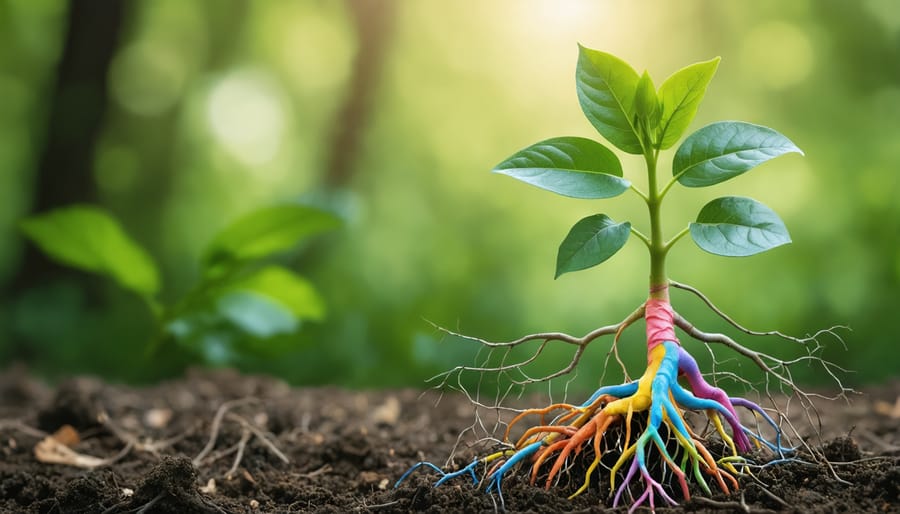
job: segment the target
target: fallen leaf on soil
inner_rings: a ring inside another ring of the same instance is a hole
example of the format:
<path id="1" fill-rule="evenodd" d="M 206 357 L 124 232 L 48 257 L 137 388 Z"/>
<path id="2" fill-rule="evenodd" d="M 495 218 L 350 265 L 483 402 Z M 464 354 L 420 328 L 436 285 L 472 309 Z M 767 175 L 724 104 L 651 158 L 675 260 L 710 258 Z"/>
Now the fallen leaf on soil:
<path id="1" fill-rule="evenodd" d="M 48 435 L 34 446 L 34 455 L 37 460 L 46 464 L 65 464 L 82 468 L 95 468 L 105 464 L 106 460 L 77 452 L 68 446 L 77 444 L 81 439 L 75 429 L 68 425 L 64 425 L 52 435 Z"/>
<path id="2" fill-rule="evenodd" d="M 380 424 L 395 425 L 401 413 L 400 404 L 399 400 L 393 396 L 389 396 L 383 404 L 375 408 L 372 412 L 371 419 L 376 424 Z"/>
<path id="3" fill-rule="evenodd" d="M 890 403 L 880 400 L 875 402 L 874 409 L 879 413 L 890 417 L 894 419 L 900 419 L 900 397 L 898 397 L 895 403 L 892 406 Z"/>
<path id="4" fill-rule="evenodd" d="M 381 481 L 382 477 L 379 473 L 372 471 L 363 471 L 359 473 L 358 477 L 361 482 L 365 484 L 371 484 Z"/>
<path id="5" fill-rule="evenodd" d="M 143 419 L 146 426 L 156 429 L 165 428 L 173 417 L 173 410 L 165 408 L 152 408 L 144 413 Z"/>
<path id="6" fill-rule="evenodd" d="M 265 427 L 268 423 L 268 415 L 264 412 L 260 412 L 254 415 L 253 420 L 254 424 L 260 427 Z"/>
<path id="7" fill-rule="evenodd" d="M 58 442 L 66 446 L 72 448 L 81 442 L 80 436 L 75 428 L 65 423 L 50 436 Z"/>
<path id="8" fill-rule="evenodd" d="M 210 478 L 206 485 L 199 488 L 199 491 L 202 493 L 211 495 L 216 493 L 217 488 L 216 487 L 216 482 L 214 478 Z"/>

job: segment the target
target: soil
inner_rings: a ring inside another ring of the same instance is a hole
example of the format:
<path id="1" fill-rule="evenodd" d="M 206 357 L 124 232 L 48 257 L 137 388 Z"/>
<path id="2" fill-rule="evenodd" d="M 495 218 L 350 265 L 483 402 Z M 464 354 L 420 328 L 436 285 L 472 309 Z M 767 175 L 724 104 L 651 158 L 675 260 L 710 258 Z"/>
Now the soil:
<path id="1" fill-rule="evenodd" d="M 192 372 L 182 379 L 143 388 L 107 384 L 92 378 L 74 378 L 49 388 L 20 370 L 0 372 L 0 511 L 32 513 L 142 513 L 451 512 L 492 512 L 500 508 L 499 498 L 472 486 L 471 480 L 462 476 L 434 489 L 437 473 L 420 469 L 395 489 L 394 482 L 420 459 L 443 464 L 457 442 L 459 433 L 473 424 L 473 408 L 464 396 L 411 390 L 351 391 L 333 388 L 292 388 L 278 380 L 226 371 Z M 824 464 L 789 462 L 757 470 L 757 480 L 743 480 L 740 491 L 701 498 L 695 485 L 693 498 L 676 508 L 657 508 L 657 512 L 900 512 L 900 381 L 854 396 L 852 403 L 822 403 L 822 437 L 809 440 L 832 461 L 841 483 Z M 564 484 L 546 491 L 513 474 L 503 481 L 503 498 L 508 512 L 608 512 L 608 487 L 595 484 L 572 501 L 565 498 L 573 491 Z M 478 448 L 462 444 L 450 468 L 471 462 Z"/>

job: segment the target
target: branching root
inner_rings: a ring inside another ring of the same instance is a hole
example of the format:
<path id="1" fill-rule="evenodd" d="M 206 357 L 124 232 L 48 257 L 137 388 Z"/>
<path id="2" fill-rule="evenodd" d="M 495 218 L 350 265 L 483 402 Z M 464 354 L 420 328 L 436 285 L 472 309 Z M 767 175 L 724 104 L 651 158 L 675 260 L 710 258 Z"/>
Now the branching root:
<path id="1" fill-rule="evenodd" d="M 650 340 L 650 315 L 657 316 L 660 299 L 640 306 L 620 323 L 601 327 L 581 337 L 555 332 L 532 334 L 513 341 L 496 343 L 437 328 L 443 332 L 478 344 L 490 353 L 501 351 L 500 361 L 490 355 L 478 366 L 459 366 L 433 377 L 440 387 L 459 388 L 477 406 L 472 432 L 478 427 L 490 434 L 505 423 L 502 439 L 483 438 L 493 442 L 495 450 L 450 473 L 427 461 L 416 464 L 398 480 L 397 486 L 418 468 L 429 468 L 441 475 L 435 486 L 464 475 L 490 493 L 496 493 L 503 507 L 502 481 L 516 469 L 525 467 L 530 482 L 551 489 L 566 476 L 584 473 L 570 499 L 588 490 L 594 477 L 608 477 L 612 506 L 628 503 L 630 513 L 642 505 L 654 510 L 657 504 L 676 504 L 675 496 L 690 499 L 690 482 L 699 486 L 706 495 L 711 494 L 710 481 L 725 494 L 739 489 L 739 476 L 752 476 L 755 468 L 800 458 L 788 440 L 796 439 L 814 458 L 818 458 L 777 405 L 769 388 L 770 381 L 801 403 L 812 426 L 816 415 L 814 399 L 821 396 L 802 391 L 793 380 L 792 366 L 818 361 L 838 385 L 841 397 L 850 392 L 837 377 L 844 370 L 819 358 L 821 336 L 839 337 L 836 326 L 802 339 L 775 332 L 752 332 L 733 321 L 698 290 L 673 281 L 672 286 L 693 293 L 728 324 L 747 335 L 778 337 L 804 347 L 806 354 L 792 360 L 782 360 L 748 348 L 725 334 L 703 332 L 673 310 L 664 299 L 661 304 L 668 314 L 668 336 L 659 341 Z M 611 353 L 619 360 L 615 345 L 624 330 L 646 316 L 648 323 L 648 365 L 641 378 L 618 385 L 601 387 L 582 404 L 556 402 L 542 408 L 519 410 L 500 407 L 514 387 L 547 382 L 573 372 L 589 344 L 604 335 L 614 335 Z M 776 406 L 772 415 L 750 399 L 729 396 L 715 384 L 723 376 L 738 378 L 733 374 L 701 374 L 696 361 L 674 338 L 674 326 L 707 345 L 720 345 L 748 359 L 765 373 L 765 392 Z M 570 361 L 560 370 L 534 378 L 525 371 L 552 342 L 576 347 Z M 473 396 L 463 385 L 462 375 L 493 373 L 508 378 L 512 385 L 498 392 L 496 403 L 490 405 L 480 402 L 480 387 Z M 493 429 L 486 428 L 477 408 L 491 408 L 499 412 Z M 708 421 L 702 431 L 687 421 L 684 412 L 702 412 Z M 537 344 L 524 358 L 511 351 L 529 343 Z M 755 463 L 749 455 L 752 450 L 761 451 L 766 464 Z M 507 423 L 501 420 L 500 411 L 515 413 Z M 528 420 L 534 420 L 516 438 L 513 434 Z M 790 438 L 781 430 L 784 424 L 792 430 Z M 747 411 L 743 421 L 737 410 Z M 661 328 L 656 318 L 653 330 Z"/>

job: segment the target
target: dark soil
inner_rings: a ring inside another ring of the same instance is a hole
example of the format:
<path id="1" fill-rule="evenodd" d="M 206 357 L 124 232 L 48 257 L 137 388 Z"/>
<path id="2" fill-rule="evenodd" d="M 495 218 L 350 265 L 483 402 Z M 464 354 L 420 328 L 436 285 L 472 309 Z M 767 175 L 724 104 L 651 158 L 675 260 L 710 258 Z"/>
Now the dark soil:
<path id="1" fill-rule="evenodd" d="M 499 499 L 473 487 L 463 476 L 434 489 L 435 472 L 418 471 L 395 490 L 394 483 L 415 462 L 427 459 L 443 465 L 461 431 L 473 423 L 473 409 L 463 396 L 445 395 L 438 403 L 436 394 L 409 390 L 356 392 L 332 388 L 293 389 L 281 382 L 265 377 L 242 376 L 231 372 L 204 372 L 143 389 L 106 384 L 86 377 L 66 381 L 54 389 L 42 385 L 19 370 L 0 374 L 0 512 L 50 513 L 335 512 L 491 512 L 498 508 Z M 822 407 L 823 438 L 809 439 L 834 463 L 833 467 L 846 483 L 838 482 L 825 465 L 794 462 L 771 466 L 756 473 L 761 485 L 745 479 L 739 492 L 704 499 L 693 486 L 694 498 L 675 509 L 658 508 L 656 512 L 900 512 L 900 382 L 855 397 L 852 403 L 824 403 Z M 508 476 L 502 489 L 508 512 L 607 512 L 608 486 L 596 484 L 574 500 L 565 499 L 571 488 L 564 486 L 546 491 L 517 476 Z M 56 435 L 82 457 L 110 459 L 93 468 L 43 462 L 36 457 L 35 446 L 66 424 L 75 429 Z M 463 446 L 452 465 L 466 464 L 476 455 L 476 449 Z"/>

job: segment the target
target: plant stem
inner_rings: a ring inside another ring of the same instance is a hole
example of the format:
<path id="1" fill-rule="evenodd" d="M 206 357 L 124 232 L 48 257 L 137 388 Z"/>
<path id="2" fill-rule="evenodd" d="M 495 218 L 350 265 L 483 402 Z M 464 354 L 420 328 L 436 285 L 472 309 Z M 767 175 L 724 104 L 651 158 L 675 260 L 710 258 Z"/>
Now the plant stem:
<path id="1" fill-rule="evenodd" d="M 650 240 L 647 236 L 642 233 L 637 229 L 632 226 L 630 230 L 631 230 L 631 234 L 632 233 L 642 241 L 649 250 L 650 247 Z"/>
<path id="2" fill-rule="evenodd" d="M 683 229 L 671 239 L 665 243 L 666 251 L 668 251 L 676 242 L 689 233 L 690 229 L 688 226 Z"/>
<path id="3" fill-rule="evenodd" d="M 648 199 L 647 195 L 645 194 L 638 188 L 632 184 L 631 183 L 630 189 L 634 192 L 642 199 L 646 202 Z"/>
<path id="4" fill-rule="evenodd" d="M 648 187 L 647 202 L 650 220 L 650 242 L 649 246 L 650 260 L 650 298 L 668 300 L 668 292 L 667 287 L 668 281 L 665 268 L 665 260 L 668 249 L 663 239 L 660 209 L 663 197 L 659 189 L 657 181 L 657 167 L 658 151 L 651 149 L 644 152 L 647 167 L 648 179 Z"/>

